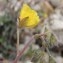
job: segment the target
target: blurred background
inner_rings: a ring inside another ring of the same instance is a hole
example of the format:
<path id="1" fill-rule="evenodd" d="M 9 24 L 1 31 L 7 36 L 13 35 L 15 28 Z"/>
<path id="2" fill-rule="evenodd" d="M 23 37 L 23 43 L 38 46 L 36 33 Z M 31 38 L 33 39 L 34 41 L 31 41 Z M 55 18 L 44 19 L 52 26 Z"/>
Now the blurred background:
<path id="1" fill-rule="evenodd" d="M 20 40 L 19 50 L 21 51 L 22 49 L 25 45 L 31 38 L 33 35 L 48 32 L 45 34 L 47 35 L 42 37 L 36 38 L 35 37 L 33 41 L 32 39 L 33 42 L 27 49 L 24 53 L 22 57 L 21 57 L 19 61 L 23 63 L 63 63 L 63 0 L 0 0 L 0 61 L 3 61 L 3 63 L 9 63 L 15 59 L 16 55 L 16 51 L 17 51 L 16 47 L 17 43 L 17 37 L 16 33 L 17 29 L 16 30 L 17 26 L 16 25 L 17 19 L 19 15 L 19 11 L 21 8 L 23 4 L 23 3 L 27 3 L 32 9 L 36 10 L 40 18 L 40 22 L 37 27 L 33 28 L 34 29 L 21 28 L 20 31 L 20 35 L 19 42 Z"/>

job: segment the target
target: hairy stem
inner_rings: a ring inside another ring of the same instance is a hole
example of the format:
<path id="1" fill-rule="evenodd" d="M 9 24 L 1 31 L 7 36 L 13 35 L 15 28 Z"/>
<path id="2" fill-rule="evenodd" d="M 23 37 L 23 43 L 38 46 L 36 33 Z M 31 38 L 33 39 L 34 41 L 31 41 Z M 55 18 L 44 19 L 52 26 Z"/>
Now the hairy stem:
<path id="1" fill-rule="evenodd" d="M 19 22 L 17 18 L 17 56 L 19 53 L 19 26 L 18 28 Z M 16 61 L 16 63 L 17 63 L 17 62 Z"/>
<path id="2" fill-rule="evenodd" d="M 20 56 L 21 58 L 24 52 L 29 46 L 33 41 L 36 36 L 40 37 L 41 36 L 46 35 L 44 34 L 38 34 L 33 36 L 32 36 L 29 42 L 27 42 L 27 43 L 24 47 L 18 54 L 15 59 L 13 63 L 17 63 L 17 62 L 20 58 Z"/>

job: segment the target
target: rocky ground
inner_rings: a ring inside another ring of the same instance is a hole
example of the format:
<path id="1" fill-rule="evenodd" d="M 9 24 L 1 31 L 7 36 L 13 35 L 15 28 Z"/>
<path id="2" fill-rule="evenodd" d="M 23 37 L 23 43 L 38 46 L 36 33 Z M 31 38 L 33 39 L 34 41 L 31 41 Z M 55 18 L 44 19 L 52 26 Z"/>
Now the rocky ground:
<path id="1" fill-rule="evenodd" d="M 38 13 L 41 21 L 39 25 L 36 28 L 28 30 L 29 29 L 21 29 L 20 32 L 20 41 L 19 50 L 23 50 L 22 49 L 25 45 L 31 38 L 32 35 L 42 33 L 49 32 L 45 35 L 47 35 L 46 38 L 46 43 L 44 46 L 44 41 L 42 37 L 38 39 L 35 39 L 35 42 L 29 47 L 24 54 L 24 56 L 20 59 L 24 62 L 17 62 L 20 63 L 42 63 L 40 62 L 47 63 L 63 63 L 63 0 L 7 0 L 3 1 L 5 0 L 0 0 L 0 17 L 5 16 L 6 17 L 1 18 L 3 19 L 0 18 L 0 37 L 1 35 L 0 40 L 0 58 L 5 59 L 3 62 L 4 63 L 13 63 L 10 61 L 7 61 L 11 59 L 11 60 L 15 59 L 16 53 L 16 19 L 19 13 L 19 9 L 21 8 L 23 3 L 28 3 L 31 7 L 31 8 L 35 9 Z M 9 56 L 9 58 L 5 57 L 8 56 Z M 37 53 L 32 52 L 35 51 L 35 52 Z M 44 52 L 44 53 L 41 52 L 45 51 Z M 22 60 L 25 59 L 25 61 Z M 52 59 L 49 58 L 51 57 Z M 48 51 L 47 49 L 48 47 Z M 38 50 L 36 51 L 34 50 Z M 29 52 L 30 50 L 31 52 Z M 39 58 L 40 56 L 40 60 Z M 0 63 L 2 63 L 1 61 Z M 36 54 L 38 55 L 35 55 Z"/>

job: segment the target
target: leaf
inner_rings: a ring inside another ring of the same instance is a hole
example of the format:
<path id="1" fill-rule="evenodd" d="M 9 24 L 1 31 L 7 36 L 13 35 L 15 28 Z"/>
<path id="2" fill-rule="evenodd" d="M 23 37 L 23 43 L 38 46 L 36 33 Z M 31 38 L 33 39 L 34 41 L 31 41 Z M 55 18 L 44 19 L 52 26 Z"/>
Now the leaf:
<path id="1" fill-rule="evenodd" d="M 3 43 L 5 41 L 4 37 L 0 37 L 0 43 Z"/>

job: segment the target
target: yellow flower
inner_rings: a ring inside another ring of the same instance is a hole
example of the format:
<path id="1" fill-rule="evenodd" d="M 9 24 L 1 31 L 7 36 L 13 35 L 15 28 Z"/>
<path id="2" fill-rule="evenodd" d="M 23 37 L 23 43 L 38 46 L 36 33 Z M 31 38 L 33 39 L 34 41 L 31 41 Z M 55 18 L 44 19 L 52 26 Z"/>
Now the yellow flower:
<path id="1" fill-rule="evenodd" d="M 36 26 L 37 24 L 38 26 L 39 20 L 40 22 L 39 17 L 36 11 L 30 8 L 27 4 L 23 4 L 23 6 L 21 10 L 20 9 L 19 18 L 19 27 L 27 27 L 32 28 Z"/>

